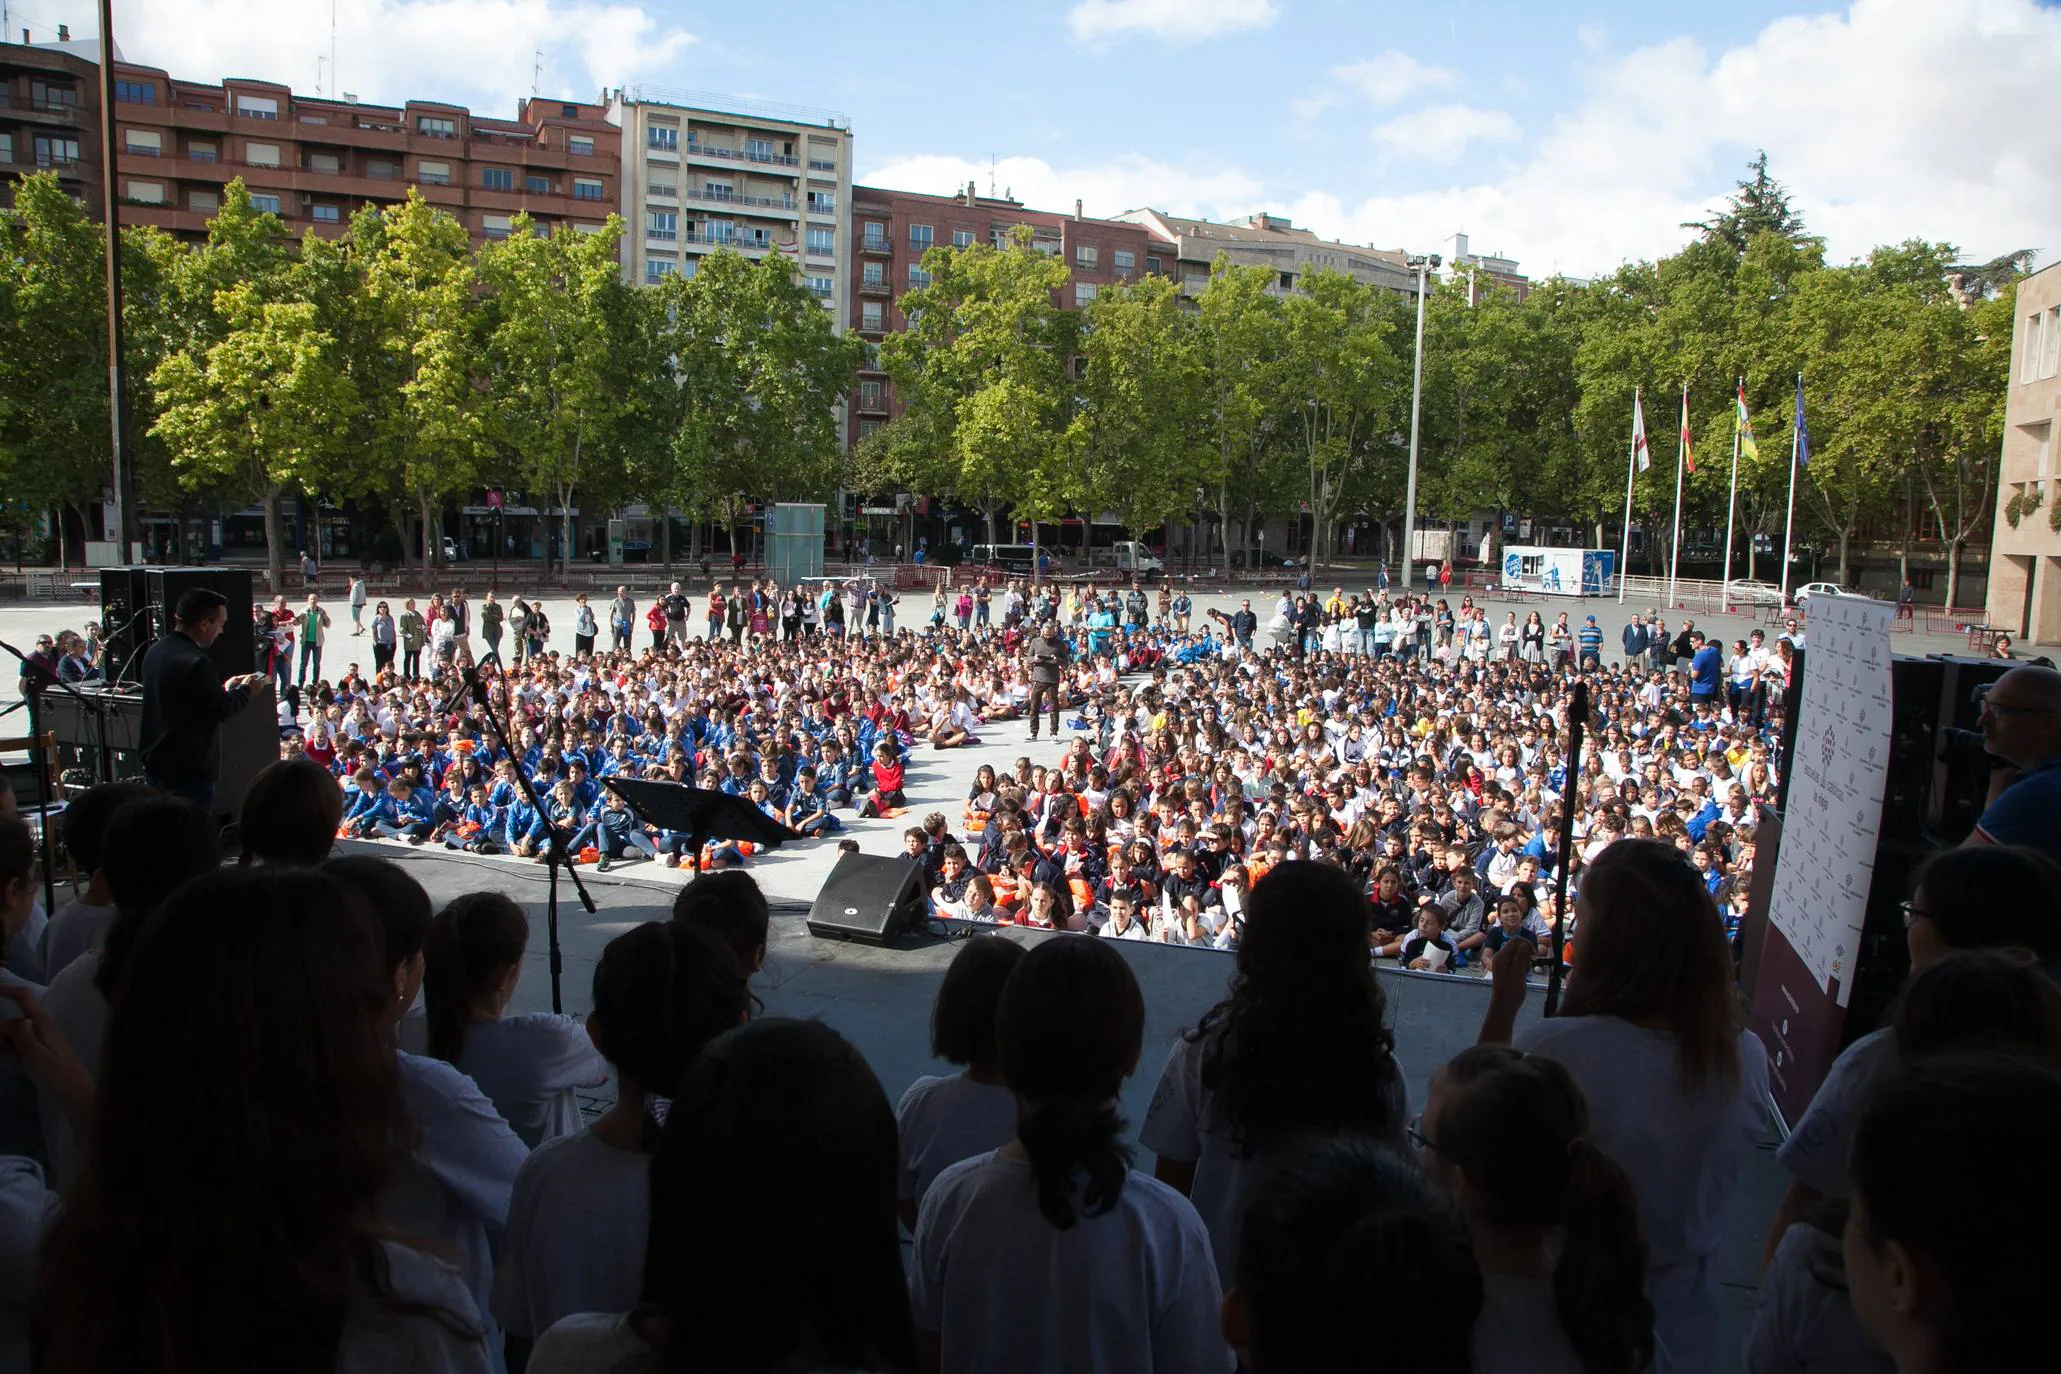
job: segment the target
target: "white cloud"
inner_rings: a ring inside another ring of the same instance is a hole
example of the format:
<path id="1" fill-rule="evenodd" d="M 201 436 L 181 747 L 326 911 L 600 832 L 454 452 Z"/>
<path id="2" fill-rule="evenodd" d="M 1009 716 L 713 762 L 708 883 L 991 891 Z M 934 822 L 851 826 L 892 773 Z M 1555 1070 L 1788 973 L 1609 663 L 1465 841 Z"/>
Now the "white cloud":
<path id="1" fill-rule="evenodd" d="M 1457 162 L 1471 144 L 1481 142 L 1510 142 L 1520 137 L 1516 121 L 1505 111 L 1472 107 L 1462 104 L 1446 104 L 1431 106 L 1396 117 L 1376 126 L 1372 132 L 1373 139 L 1390 157 L 1440 164 Z"/>
<path id="2" fill-rule="evenodd" d="M 1213 218 L 1242 217 L 1262 205 L 1263 189 L 1259 182 L 1234 167 L 1195 174 L 1156 159 L 1135 155 L 1092 166 L 1057 168 L 1038 158 L 1013 157 L 1000 160 L 993 168 L 995 191 L 1011 194 L 1028 208 L 1067 214 L 1077 198 L 1088 216 L 1107 217 L 1127 210 L 1149 206 L 1175 214 Z M 940 195 L 959 194 L 971 180 L 982 195 L 988 194 L 990 166 L 944 155 L 918 155 L 866 170 L 856 179 L 866 185 Z"/>
<path id="3" fill-rule="evenodd" d="M 1531 273 L 1605 274 L 1622 261 L 1672 252 L 1686 240 L 1680 222 L 1704 218 L 1729 190 L 1756 148 L 1765 148 L 1812 231 L 1824 235 L 1834 261 L 1859 256 L 1881 243 L 1913 236 L 1956 243 L 1971 260 L 2023 247 L 2061 251 L 2061 112 L 2061 10 L 2026 0 L 1855 0 L 1844 13 L 1775 20 L 1747 41 L 1714 53 L 1688 38 L 1666 41 L 1613 57 L 1599 54 L 1576 105 L 1529 135 L 1530 157 L 1462 179 L 1348 202 L 1327 192 L 1307 193 L 1287 207 L 1298 222 L 1352 240 L 1423 249 L 1464 228 L 1482 249 L 1505 249 Z"/>
<path id="4" fill-rule="evenodd" d="M 1407 53 L 1391 49 L 1369 58 L 1331 68 L 1330 76 L 1351 87 L 1367 100 L 1379 106 L 1393 105 L 1421 91 L 1449 89 L 1457 84 L 1457 75 L 1449 69 L 1425 65 Z"/>
<path id="5" fill-rule="evenodd" d="M 428 98 L 470 104 L 481 114 L 512 118 L 516 101 L 530 95 L 534 78 L 541 95 L 592 101 L 603 87 L 663 78 L 695 38 L 650 6 L 623 0 L 340 0 L 337 12 L 337 72 L 324 81 L 324 92 L 347 91 L 372 104 Z M 314 93 L 319 56 L 330 53 L 330 6 L 317 0 L 182 0 L 127 7 L 115 29 L 124 57 L 167 70 L 174 78 L 213 83 L 231 75 L 283 81 L 298 92 Z M 47 0 L 37 12 L 85 36 L 98 32 L 93 0 Z"/>
<path id="6" fill-rule="evenodd" d="M 1077 40 L 1087 42 L 1134 34 L 1146 34 L 1174 42 L 1193 41 L 1229 32 L 1268 26 L 1279 16 L 1273 0 L 1080 0 L 1067 14 L 1068 27 Z"/>

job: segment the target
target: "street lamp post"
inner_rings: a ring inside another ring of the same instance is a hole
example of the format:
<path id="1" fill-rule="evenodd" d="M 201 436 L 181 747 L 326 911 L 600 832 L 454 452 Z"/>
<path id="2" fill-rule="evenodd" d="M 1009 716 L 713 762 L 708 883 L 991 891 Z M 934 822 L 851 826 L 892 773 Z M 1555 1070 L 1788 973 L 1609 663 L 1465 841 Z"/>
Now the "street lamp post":
<path id="1" fill-rule="evenodd" d="M 1424 350 L 1424 331 L 1428 272 L 1440 266 L 1441 258 L 1436 254 L 1406 258 L 1406 266 L 1417 270 L 1418 282 L 1413 389 L 1409 453 L 1401 562 L 1401 587 L 1406 592 L 1411 589 L 1413 574 L 1412 562 L 1415 530 L 1421 399 Z"/>

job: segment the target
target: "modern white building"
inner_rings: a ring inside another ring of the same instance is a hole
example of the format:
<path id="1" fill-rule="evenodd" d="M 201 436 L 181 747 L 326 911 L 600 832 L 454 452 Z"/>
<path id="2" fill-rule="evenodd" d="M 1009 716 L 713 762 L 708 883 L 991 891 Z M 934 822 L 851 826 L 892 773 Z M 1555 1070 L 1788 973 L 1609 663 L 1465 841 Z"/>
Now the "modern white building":
<path id="1" fill-rule="evenodd" d="M 1271 290 L 1283 294 L 1294 291 L 1306 273 L 1322 270 L 1342 271 L 1357 280 L 1415 297 L 1416 274 L 1406 266 L 1404 252 L 1323 240 L 1310 230 L 1296 228 L 1287 218 L 1269 213 L 1254 214 L 1241 223 L 1221 223 L 1176 216 L 1145 207 L 1115 215 L 1113 219 L 1142 225 L 1164 246 L 1165 268 L 1149 264 L 1148 271 L 1166 270 L 1177 278 L 1182 296 L 1193 299 L 1207 285 L 1212 264 L 1220 252 L 1235 266 L 1264 266 L 1276 274 Z"/>
<path id="2" fill-rule="evenodd" d="M 852 136 L 848 119 L 835 113 L 652 86 L 630 86 L 606 94 L 607 119 L 622 128 L 621 212 L 626 230 L 621 262 L 628 282 L 653 285 L 671 273 L 693 274 L 704 254 L 728 247 L 754 259 L 773 251 L 787 255 L 842 331 L 848 316 Z"/>

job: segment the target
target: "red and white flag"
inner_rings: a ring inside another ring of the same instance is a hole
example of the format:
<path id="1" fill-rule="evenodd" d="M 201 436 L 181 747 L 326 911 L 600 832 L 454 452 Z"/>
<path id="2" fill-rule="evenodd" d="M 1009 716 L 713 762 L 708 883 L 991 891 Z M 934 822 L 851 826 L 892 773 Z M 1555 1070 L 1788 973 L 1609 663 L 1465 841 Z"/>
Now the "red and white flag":
<path id="1" fill-rule="evenodd" d="M 1634 423 L 1632 442 L 1637 470 L 1644 473 L 1650 466 L 1650 457 L 1646 431 L 1643 419 L 1642 402 L 1637 392 L 1635 392 Z"/>
<path id="2" fill-rule="evenodd" d="M 1681 461 L 1687 473 L 1693 474 L 1695 470 L 1692 447 L 1688 405 L 1688 389 L 1685 385 L 1683 393 L 1683 404 L 1680 435 Z"/>

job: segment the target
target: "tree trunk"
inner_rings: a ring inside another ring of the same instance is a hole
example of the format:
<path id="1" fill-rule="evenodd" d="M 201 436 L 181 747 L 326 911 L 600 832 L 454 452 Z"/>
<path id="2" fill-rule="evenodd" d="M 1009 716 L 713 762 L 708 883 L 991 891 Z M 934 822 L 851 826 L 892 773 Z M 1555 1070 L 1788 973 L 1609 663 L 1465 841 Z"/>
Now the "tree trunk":
<path id="1" fill-rule="evenodd" d="M 432 514 L 429 494 L 424 491 L 417 491 L 418 516 L 423 535 L 423 583 L 425 587 L 432 585 L 429 570 L 432 558 L 441 559 L 441 541 L 432 530 Z"/>
<path id="2" fill-rule="evenodd" d="M 264 512 L 270 584 L 271 590 L 276 594 L 284 590 L 283 531 L 282 511 L 280 506 L 281 488 L 274 486 L 265 490 L 262 499 Z"/>
<path id="3" fill-rule="evenodd" d="M 1850 524 L 1841 528 L 1839 536 L 1838 572 L 1837 581 L 1844 587 L 1850 579 L 1850 548 L 1852 536 L 1852 527 Z"/>
<path id="4" fill-rule="evenodd" d="M 669 581 L 672 569 L 673 559 L 671 533 L 671 510 L 668 506 L 662 512 L 660 516 L 662 558 L 665 571 Z"/>
<path id="5" fill-rule="evenodd" d="M 1944 604 L 1949 608 L 1958 605 L 1958 589 L 1959 567 L 1965 540 L 1957 538 L 1947 542 L 1947 575 L 1945 593 L 1946 599 Z"/>
<path id="6" fill-rule="evenodd" d="M 996 541 L 996 504 L 991 501 L 985 501 L 983 505 L 987 542 L 992 546 Z"/>

